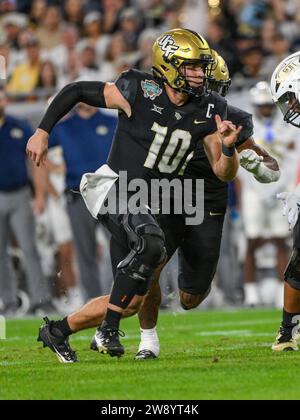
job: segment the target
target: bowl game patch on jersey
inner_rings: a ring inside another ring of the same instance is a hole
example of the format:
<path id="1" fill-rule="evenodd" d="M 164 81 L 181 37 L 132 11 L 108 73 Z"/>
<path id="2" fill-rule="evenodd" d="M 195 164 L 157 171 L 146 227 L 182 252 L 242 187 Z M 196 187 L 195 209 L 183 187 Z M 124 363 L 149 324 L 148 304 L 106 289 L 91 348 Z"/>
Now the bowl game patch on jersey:
<path id="1" fill-rule="evenodd" d="M 141 85 L 144 93 L 144 97 L 146 98 L 150 98 L 151 100 L 155 100 L 157 97 L 161 95 L 163 91 L 162 90 L 161 88 L 155 81 L 151 80 L 145 80 L 141 82 Z"/>

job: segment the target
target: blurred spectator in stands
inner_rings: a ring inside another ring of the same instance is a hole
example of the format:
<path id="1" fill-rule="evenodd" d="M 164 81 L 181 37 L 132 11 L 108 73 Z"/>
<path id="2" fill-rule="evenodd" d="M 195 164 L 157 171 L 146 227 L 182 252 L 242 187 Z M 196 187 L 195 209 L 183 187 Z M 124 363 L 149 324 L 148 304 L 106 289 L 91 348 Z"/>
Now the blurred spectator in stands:
<path id="1" fill-rule="evenodd" d="M 97 80 L 99 69 L 97 61 L 96 51 L 94 46 L 88 43 L 89 42 L 82 41 L 78 47 L 79 60 L 80 64 L 80 70 L 79 72 L 81 77 L 85 77 L 90 79 L 93 80 Z"/>
<path id="2" fill-rule="evenodd" d="M 171 2 L 167 3 L 164 5 L 163 14 L 163 21 L 162 25 L 159 26 L 161 32 L 162 32 L 179 27 L 187 26 L 189 29 L 190 27 L 188 22 L 187 21 L 185 26 L 184 18 L 185 16 L 183 12 L 182 5 L 182 1 L 177 1 L 179 2 Z"/>
<path id="3" fill-rule="evenodd" d="M 120 28 L 119 23 L 119 18 L 122 10 L 126 5 L 126 0 L 102 0 L 101 4 L 103 13 L 103 29 L 105 33 L 111 34 L 116 32 Z"/>
<path id="4" fill-rule="evenodd" d="M 164 9 L 164 5 L 162 0 L 149 0 L 143 4 L 146 26 L 147 27 L 159 27 L 164 24 L 163 17 Z"/>
<path id="5" fill-rule="evenodd" d="M 16 66 L 18 63 L 19 54 L 10 49 L 8 43 L 7 43 L 5 38 L 1 37 L 0 38 L 0 55 L 5 58 L 7 80 L 8 79 L 9 79 Z"/>
<path id="6" fill-rule="evenodd" d="M 117 121 L 115 116 L 108 115 L 102 111 L 84 104 L 79 104 L 76 111 L 55 127 L 52 132 L 49 143 L 50 148 L 58 146 L 62 146 L 66 170 L 67 206 L 72 228 L 79 267 L 81 284 L 88 299 L 101 295 L 99 277 L 96 236 L 97 222 L 90 214 L 86 207 L 79 190 L 79 185 L 83 174 L 89 172 L 93 172 L 106 162 L 111 145 Z"/>
<path id="7" fill-rule="evenodd" d="M 0 155 L 1 159 L 0 168 L 0 286 L 1 297 L 4 303 L 6 312 L 13 314 L 17 309 L 17 286 L 15 277 L 11 267 L 7 252 L 12 232 L 15 236 L 18 244 L 24 255 L 24 266 L 26 273 L 27 284 L 31 302 L 31 313 L 38 313 L 41 309 L 45 312 L 53 312 L 53 308 L 50 302 L 50 291 L 47 283 L 43 275 L 39 258 L 36 247 L 34 232 L 35 228 L 34 219 L 31 204 L 30 183 L 27 168 L 26 148 L 27 142 L 33 133 L 31 127 L 25 122 L 5 114 L 6 102 L 5 90 L 1 86 L 0 91 Z M 37 212 L 42 210 L 40 205 L 43 201 L 43 187 L 41 183 L 39 169 L 31 165 L 35 190 L 35 203 L 34 207 Z"/>
<path id="8" fill-rule="evenodd" d="M 101 0 L 87 0 L 85 4 L 85 8 L 86 12 L 87 13 L 95 11 L 100 12 L 101 10 Z"/>
<path id="9" fill-rule="evenodd" d="M 118 74 L 116 71 L 115 67 L 115 63 L 118 59 L 124 55 L 127 55 L 126 45 L 123 37 L 121 32 L 116 32 L 118 33 L 113 34 L 108 45 L 107 52 L 105 57 L 106 63 L 110 65 L 112 74 L 111 75 L 113 81 L 117 76 Z"/>
<path id="10" fill-rule="evenodd" d="M 107 61 L 112 62 L 116 59 L 121 55 L 127 52 L 126 45 L 123 37 L 121 32 L 116 32 L 111 38 L 107 49 L 106 58 Z"/>
<path id="11" fill-rule="evenodd" d="M 268 8 L 268 2 L 260 0 L 254 0 L 250 1 L 246 1 L 240 11 L 238 16 L 239 24 L 239 33 L 244 34 L 250 36 L 255 36 L 262 26 L 263 21 L 266 17 L 267 12 Z"/>
<path id="12" fill-rule="evenodd" d="M 186 0 L 183 11 L 185 15 L 185 24 L 184 26 L 201 34 L 205 36 L 207 32 L 208 18 L 207 20 L 208 14 L 208 6 L 207 2 L 200 1 L 196 0 Z"/>
<path id="13" fill-rule="evenodd" d="M 262 80 L 267 78 L 265 70 L 263 67 L 263 51 L 259 45 L 255 45 L 244 50 L 240 52 L 241 65 L 242 63 L 240 70 L 234 75 L 232 84 L 234 89 L 249 89 L 253 87 L 256 83 Z"/>
<path id="14" fill-rule="evenodd" d="M 126 49 L 128 52 L 137 51 L 137 43 L 138 39 L 142 26 L 142 17 L 139 15 L 137 10 L 131 7 L 132 8 L 127 8 L 122 11 L 119 18 L 120 22 L 120 30 L 124 39 L 126 45 Z"/>
<path id="15" fill-rule="evenodd" d="M 265 74 L 267 79 L 270 79 L 274 70 L 281 61 L 289 55 L 290 51 L 289 52 L 290 45 L 287 39 L 282 35 L 278 33 L 273 38 L 271 48 L 271 53 L 264 61 L 263 65 Z"/>
<path id="16" fill-rule="evenodd" d="M 287 3 L 291 3 L 291 1 L 289 0 L 269 0 L 269 11 L 271 11 L 278 22 L 284 21 L 286 17 L 286 7 Z"/>
<path id="17" fill-rule="evenodd" d="M 62 42 L 60 45 L 45 53 L 44 54 L 44 58 L 52 62 L 55 66 L 58 72 L 58 77 L 70 78 L 71 80 L 75 79 L 69 73 L 70 67 L 69 62 L 71 57 L 77 56 L 76 49 L 79 39 L 79 32 L 76 26 L 72 25 L 66 25 L 63 30 L 62 38 Z M 76 73 L 75 76 L 76 79 Z"/>
<path id="18" fill-rule="evenodd" d="M 43 232 L 39 242 L 39 251 L 44 261 L 48 259 L 48 266 L 50 266 L 55 288 L 56 296 L 53 302 L 60 313 L 67 314 L 79 308 L 82 303 L 80 288 L 77 285 L 74 264 L 73 236 L 69 218 L 66 207 L 66 202 L 64 194 L 65 188 L 65 167 L 62 148 L 59 146 L 49 149 L 48 159 L 46 163 L 47 179 L 47 184 L 46 188 L 47 194 L 47 198 L 45 206 L 45 211 L 37 219 L 39 230 Z M 49 253 L 49 241 L 52 246 L 52 252 Z M 54 260 L 57 254 L 57 261 Z M 46 239 L 50 237 L 50 241 Z"/>
<path id="19" fill-rule="evenodd" d="M 153 44 L 160 33 L 157 30 L 149 28 L 144 30 L 140 35 L 138 42 L 138 46 L 140 54 L 141 55 L 139 59 L 135 64 L 134 67 L 142 71 L 149 72 L 151 73 L 152 69 L 152 48 Z"/>
<path id="20" fill-rule="evenodd" d="M 11 94 L 27 94 L 32 92 L 37 86 L 41 66 L 40 53 L 40 47 L 38 39 L 34 35 L 29 35 L 26 41 L 25 48 L 26 46 L 26 59 L 25 63 L 18 65 L 12 75 L 11 79 L 8 83 L 7 87 L 7 91 Z"/>
<path id="21" fill-rule="evenodd" d="M 45 0 L 33 0 L 31 4 L 31 8 L 29 18 L 30 18 L 30 22 L 36 27 L 40 27 L 45 16 L 47 11 L 47 1 Z"/>
<path id="22" fill-rule="evenodd" d="M 238 71 L 240 67 L 240 63 L 235 50 L 232 40 L 228 39 L 223 26 L 219 21 L 215 20 L 211 20 L 208 25 L 206 37 L 212 49 L 216 50 L 225 60 L 228 65 L 229 71 L 232 78 L 237 71 Z"/>
<path id="23" fill-rule="evenodd" d="M 41 27 L 37 30 L 36 34 L 40 42 L 41 48 L 46 49 L 51 49 L 61 44 L 62 42 L 62 35 L 63 31 L 62 26 L 60 9 L 56 6 L 49 6 L 46 11 L 46 13 L 43 18 Z"/>
<path id="24" fill-rule="evenodd" d="M 289 0 L 284 2 L 285 19 L 280 23 L 277 27 L 278 32 L 285 36 L 291 44 L 293 40 L 299 36 L 300 22 L 300 2 L 289 1 Z"/>
<path id="25" fill-rule="evenodd" d="M 56 70 L 52 62 L 48 61 L 44 62 L 41 66 L 39 77 L 37 85 L 37 89 L 39 93 L 39 98 L 47 99 L 51 97 L 56 91 L 57 93 L 57 77 Z"/>
<path id="26" fill-rule="evenodd" d="M 133 67 L 136 68 L 135 65 L 137 58 L 137 54 L 133 53 L 131 54 L 124 54 L 122 55 L 114 61 L 114 67 L 115 75 L 118 75 L 123 72 L 128 70 Z"/>
<path id="27" fill-rule="evenodd" d="M 90 44 L 86 41 L 81 41 L 79 44 L 77 49 L 79 66 L 78 71 L 78 79 L 100 80 L 105 82 L 108 81 L 113 81 L 114 77 L 112 74 L 113 70 L 111 66 L 103 60 L 100 65 L 98 64 L 96 50 L 94 46 Z"/>
<path id="28" fill-rule="evenodd" d="M 75 25 L 82 34 L 83 15 L 84 17 L 83 2 L 80 0 L 65 0 L 63 6 L 64 16 L 64 20 L 69 23 Z"/>
<path id="29" fill-rule="evenodd" d="M 110 36 L 103 33 L 103 15 L 99 12 L 93 11 L 88 13 L 85 17 L 83 22 L 84 28 L 84 34 L 90 45 L 92 45 L 95 47 L 97 54 L 97 60 L 99 64 L 102 61 L 106 53 L 107 47 L 110 40 Z"/>
<path id="30" fill-rule="evenodd" d="M 2 14 L 12 12 L 16 10 L 17 6 L 17 0 L 2 0 L 0 3 L 0 13 Z"/>
<path id="31" fill-rule="evenodd" d="M 229 35 L 229 39 L 231 39 L 235 41 L 238 37 L 239 29 L 239 15 L 244 3 L 244 0 L 227 0 L 220 3 L 221 14 L 217 17 L 222 23 L 224 27 L 228 31 Z M 215 18 L 215 16 L 212 17 Z"/>
<path id="32" fill-rule="evenodd" d="M 63 88 L 65 85 L 73 81 L 77 78 L 78 78 L 80 65 L 78 58 L 78 55 L 76 51 L 72 51 L 74 52 L 69 53 L 65 65 L 65 70 L 64 72 L 59 74 L 58 81 L 58 85 L 59 89 Z"/>
<path id="33" fill-rule="evenodd" d="M 20 49 L 19 40 L 19 36 L 22 30 L 26 28 L 28 23 L 27 18 L 25 15 L 18 13 L 9 13 L 11 14 L 4 15 L 4 17 L 2 21 L 2 24 L 4 28 L 4 32 L 6 36 L 6 39 L 9 45 L 9 47 L 15 50 L 19 50 Z"/>
<path id="34" fill-rule="evenodd" d="M 276 34 L 277 29 L 276 26 L 276 21 L 274 21 L 274 19 L 269 18 L 264 21 L 260 32 L 261 42 L 262 48 L 265 53 L 266 54 L 270 54 L 272 50 L 273 46 L 273 39 Z"/>
<path id="35" fill-rule="evenodd" d="M 17 10 L 23 13 L 29 14 L 28 13 L 30 12 L 31 4 L 32 3 L 31 0 L 16 0 L 17 6 Z"/>
<path id="36" fill-rule="evenodd" d="M 253 47 L 261 46 L 261 39 L 259 35 L 255 36 L 255 37 L 243 34 L 238 33 L 234 45 L 235 52 L 238 56 L 242 55 L 243 52 L 249 50 Z"/>

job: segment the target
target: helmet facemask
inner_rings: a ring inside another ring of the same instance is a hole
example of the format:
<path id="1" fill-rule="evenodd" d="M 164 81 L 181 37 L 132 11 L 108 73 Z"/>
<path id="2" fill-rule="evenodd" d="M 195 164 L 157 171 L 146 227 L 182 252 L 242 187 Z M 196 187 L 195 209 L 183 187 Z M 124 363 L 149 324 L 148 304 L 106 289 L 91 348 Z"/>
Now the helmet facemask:
<path id="1" fill-rule="evenodd" d="M 271 91 L 273 100 L 282 113 L 286 122 L 300 129 L 300 102 L 299 98 L 300 94 L 300 51 L 299 51 L 289 56 L 280 63 L 274 71 L 271 80 Z"/>
<path id="2" fill-rule="evenodd" d="M 224 97 L 227 95 L 229 88 L 231 84 L 231 80 L 229 75 L 229 71 L 227 65 L 225 61 L 216 51 L 212 50 L 212 55 L 214 59 L 213 65 L 212 63 L 207 70 L 207 83 L 209 91 L 213 91 Z"/>
<path id="3" fill-rule="evenodd" d="M 300 105 L 299 100 L 294 92 L 288 92 L 281 97 L 280 97 L 278 101 L 277 100 L 277 105 L 283 114 L 284 116 L 284 121 L 296 127 L 300 128 Z"/>
<path id="4" fill-rule="evenodd" d="M 208 79 L 208 89 L 211 91 L 217 92 L 220 95 L 224 97 L 226 97 L 227 94 L 231 84 L 231 79 L 230 79 L 227 81 L 221 80 L 219 81 L 212 77 Z"/>
<path id="5" fill-rule="evenodd" d="M 212 62 L 212 57 L 208 56 L 204 56 L 200 58 L 202 59 L 196 60 L 184 61 L 179 68 L 178 71 L 179 76 L 175 82 L 181 85 L 179 89 L 180 91 L 188 94 L 192 96 L 199 97 L 207 93 L 208 87 L 208 83 L 210 69 L 210 65 Z M 198 86 L 191 86 L 186 73 L 186 67 L 201 67 L 204 73 L 203 78 L 203 83 Z"/>

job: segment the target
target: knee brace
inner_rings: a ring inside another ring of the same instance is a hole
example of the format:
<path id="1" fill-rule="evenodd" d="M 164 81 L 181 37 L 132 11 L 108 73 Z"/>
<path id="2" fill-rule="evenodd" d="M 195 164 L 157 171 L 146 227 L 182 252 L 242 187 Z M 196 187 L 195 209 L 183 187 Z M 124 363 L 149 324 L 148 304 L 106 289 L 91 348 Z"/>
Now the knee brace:
<path id="1" fill-rule="evenodd" d="M 297 290 L 300 290 L 300 249 L 296 248 L 293 251 L 291 258 L 285 273 L 285 281 L 293 288 Z"/>
<path id="2" fill-rule="evenodd" d="M 128 256 L 118 265 L 118 270 L 135 280 L 149 283 L 155 270 L 166 259 L 165 239 L 163 231 L 161 230 L 159 226 L 153 223 L 153 217 L 147 214 L 133 215 L 129 214 L 124 217 L 123 225 L 128 237 L 129 245 L 132 249 Z"/>

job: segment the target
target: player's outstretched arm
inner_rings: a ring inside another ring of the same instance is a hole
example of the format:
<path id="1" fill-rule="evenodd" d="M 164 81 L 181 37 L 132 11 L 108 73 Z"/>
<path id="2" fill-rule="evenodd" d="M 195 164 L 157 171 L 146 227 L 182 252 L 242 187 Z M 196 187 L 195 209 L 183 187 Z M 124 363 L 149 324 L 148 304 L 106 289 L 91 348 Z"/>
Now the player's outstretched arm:
<path id="1" fill-rule="evenodd" d="M 214 172 L 217 177 L 224 182 L 230 182 L 236 177 L 239 166 L 239 159 L 235 148 L 235 144 L 242 129 L 242 127 L 237 128 L 231 121 L 222 121 L 219 115 L 216 115 L 216 122 L 218 130 L 219 131 L 204 138 L 204 148 Z"/>
<path id="2" fill-rule="evenodd" d="M 131 114 L 131 109 L 129 104 L 119 91 L 114 84 L 108 84 L 101 82 L 75 82 L 68 85 L 58 93 L 49 106 L 38 128 L 33 136 L 29 140 L 27 146 L 27 154 L 37 166 L 44 164 L 47 156 L 49 135 L 57 122 L 62 118 L 76 105 L 81 102 L 96 107 L 118 109 L 124 111 L 129 117 Z"/>
<path id="3" fill-rule="evenodd" d="M 279 169 L 279 166 L 275 158 L 272 157 L 267 151 L 257 144 L 256 144 L 254 140 L 251 136 L 242 144 L 237 147 L 237 151 L 239 152 L 240 156 L 240 164 L 244 169 L 253 174 L 256 180 L 261 183 L 271 183 L 276 182 L 280 179 L 281 173 Z"/>

